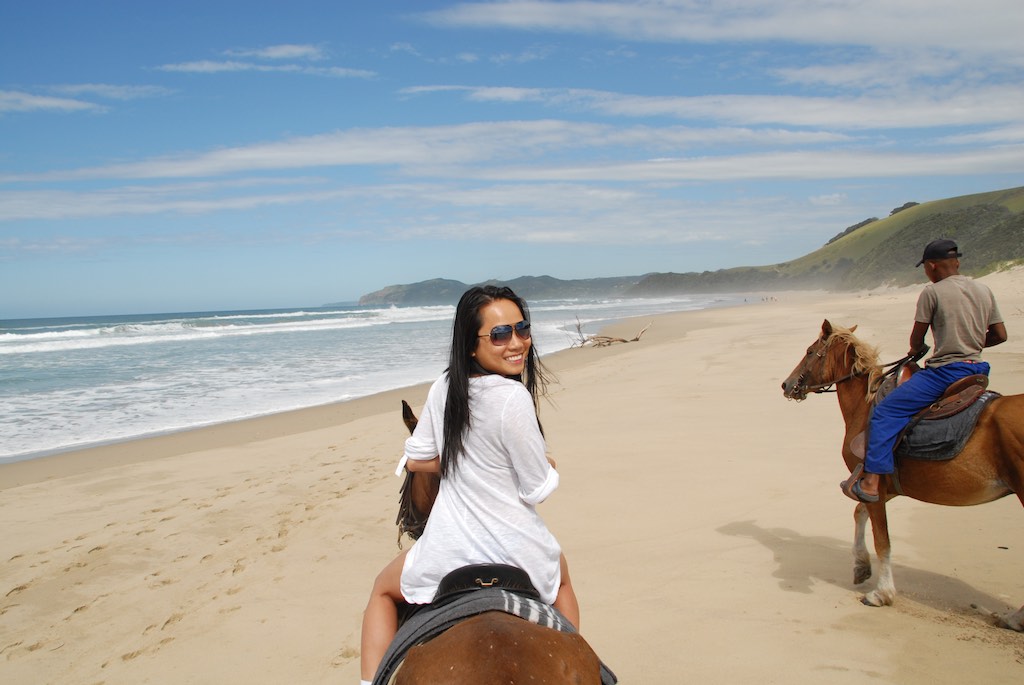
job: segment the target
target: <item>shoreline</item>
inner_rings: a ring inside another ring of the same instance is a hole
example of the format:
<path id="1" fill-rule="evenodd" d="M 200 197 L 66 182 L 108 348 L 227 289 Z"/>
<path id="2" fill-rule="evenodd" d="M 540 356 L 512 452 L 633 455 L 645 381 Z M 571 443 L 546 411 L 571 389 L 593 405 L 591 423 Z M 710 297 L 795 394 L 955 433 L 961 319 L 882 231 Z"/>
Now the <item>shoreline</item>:
<path id="1" fill-rule="evenodd" d="M 400 411 L 400 400 L 425 394 L 429 384 L 419 384 L 357 398 L 192 428 L 188 428 L 79 447 L 72 447 L 53 453 L 11 461 L 0 464 L 0 490 L 70 475 L 79 475 L 97 469 L 129 465 L 135 463 L 178 456 L 202 449 L 230 447 L 256 441 L 284 437 L 345 424 L 390 410 L 393 403 Z"/>
<path id="2" fill-rule="evenodd" d="M 72 475 L 79 475 L 94 470 L 177 456 L 201 449 L 222 448 L 260 440 L 283 437 L 346 424 L 356 420 L 391 411 L 399 411 L 403 399 L 416 406 L 425 396 L 432 382 L 424 382 L 344 400 L 211 424 L 58 449 L 35 455 L 20 456 L 0 463 L 0 492 L 10 488 Z M 612 322 L 601 328 L 597 334 L 632 338 L 639 330 L 628 332 L 634 322 L 694 315 L 711 310 L 750 306 L 757 304 L 752 302 L 644 316 L 630 317 Z M 547 368 L 570 368 L 578 362 L 563 357 L 587 348 L 569 347 L 542 356 Z"/>

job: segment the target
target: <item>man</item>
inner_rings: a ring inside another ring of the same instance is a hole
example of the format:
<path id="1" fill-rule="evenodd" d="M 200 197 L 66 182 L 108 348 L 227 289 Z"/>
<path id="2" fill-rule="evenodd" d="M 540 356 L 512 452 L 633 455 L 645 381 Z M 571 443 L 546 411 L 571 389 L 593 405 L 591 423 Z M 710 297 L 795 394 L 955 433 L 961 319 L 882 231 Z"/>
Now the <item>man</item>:
<path id="1" fill-rule="evenodd" d="M 981 349 L 1006 342 L 1007 332 L 993 295 L 988 287 L 959 273 L 959 259 L 962 255 L 954 241 L 942 239 L 928 243 L 917 266 L 924 265 L 924 272 L 930 282 L 919 296 L 910 342 L 910 355 L 924 349 L 927 330 L 932 329 L 934 349 L 924 368 L 890 393 L 876 406 L 871 418 L 862 478 L 859 466 L 841 486 L 845 494 L 855 500 L 870 503 L 879 501 L 879 478 L 894 471 L 894 449 L 896 440 L 912 416 L 938 399 L 953 382 L 970 375 L 989 373 L 989 364 L 981 360 Z"/>

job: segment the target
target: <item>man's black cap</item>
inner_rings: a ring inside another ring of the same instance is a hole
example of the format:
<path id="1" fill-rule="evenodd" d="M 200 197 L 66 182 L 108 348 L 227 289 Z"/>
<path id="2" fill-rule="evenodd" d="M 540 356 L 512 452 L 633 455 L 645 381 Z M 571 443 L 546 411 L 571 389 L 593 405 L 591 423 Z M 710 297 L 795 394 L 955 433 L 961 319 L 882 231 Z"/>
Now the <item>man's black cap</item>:
<path id="1" fill-rule="evenodd" d="M 957 244 L 954 241 L 946 239 L 939 239 L 931 242 L 925 247 L 924 253 L 922 259 L 914 266 L 919 267 L 925 260 L 940 260 L 952 258 L 958 258 L 964 256 L 959 251 Z"/>

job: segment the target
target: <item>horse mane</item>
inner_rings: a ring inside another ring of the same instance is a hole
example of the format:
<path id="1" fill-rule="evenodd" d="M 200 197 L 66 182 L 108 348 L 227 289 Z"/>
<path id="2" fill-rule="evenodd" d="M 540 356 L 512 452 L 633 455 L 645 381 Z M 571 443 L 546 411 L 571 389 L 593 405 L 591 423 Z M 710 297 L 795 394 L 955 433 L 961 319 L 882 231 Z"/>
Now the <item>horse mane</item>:
<path id="1" fill-rule="evenodd" d="M 845 344 L 853 353 L 853 364 L 852 371 L 860 375 L 867 375 L 868 379 L 866 400 L 871 401 L 878 389 L 879 381 L 882 376 L 882 368 L 879 361 L 879 356 L 877 347 L 862 341 L 853 334 L 853 328 L 849 328 L 833 325 L 831 335 L 826 343 L 827 347 L 831 346 L 833 342 L 838 341 Z M 836 370 L 831 371 L 837 375 Z"/>

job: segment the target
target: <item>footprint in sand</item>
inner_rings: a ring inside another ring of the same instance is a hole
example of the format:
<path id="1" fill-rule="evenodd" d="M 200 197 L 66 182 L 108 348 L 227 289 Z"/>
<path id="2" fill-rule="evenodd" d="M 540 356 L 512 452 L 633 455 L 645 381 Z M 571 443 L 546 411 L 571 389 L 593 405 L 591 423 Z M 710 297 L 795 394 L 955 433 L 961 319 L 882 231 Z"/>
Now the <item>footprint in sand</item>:
<path id="1" fill-rule="evenodd" d="M 360 654 L 359 650 L 349 646 L 345 646 L 339 651 L 331 661 L 331 666 L 343 666 L 358 658 Z"/>
<path id="2" fill-rule="evenodd" d="M 175 613 L 167 619 L 161 627 L 161 630 L 164 630 L 171 626 L 180 621 L 184 618 L 184 614 L 179 613 Z"/>
<path id="3" fill-rule="evenodd" d="M 147 653 L 155 653 L 163 646 L 176 639 L 172 637 L 168 637 L 163 639 L 154 645 L 130 652 L 122 655 L 120 660 L 127 662 Z M 104 668 L 107 664 L 103 664 Z"/>

